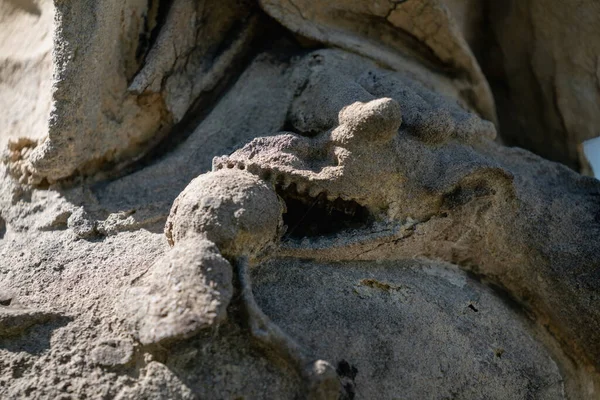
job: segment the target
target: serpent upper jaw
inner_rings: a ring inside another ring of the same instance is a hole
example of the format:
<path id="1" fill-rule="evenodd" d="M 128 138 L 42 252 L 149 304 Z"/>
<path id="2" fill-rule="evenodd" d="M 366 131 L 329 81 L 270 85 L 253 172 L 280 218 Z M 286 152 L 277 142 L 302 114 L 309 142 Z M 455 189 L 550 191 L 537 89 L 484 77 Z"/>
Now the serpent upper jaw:
<path id="1" fill-rule="evenodd" d="M 332 234 L 350 228 L 361 228 L 371 223 L 375 218 L 374 213 L 366 207 L 364 203 L 336 187 L 330 176 L 343 175 L 343 166 L 326 166 L 319 172 L 311 168 L 299 169 L 291 168 L 285 165 L 265 165 L 255 160 L 240 161 L 239 157 L 222 157 L 214 161 L 214 170 L 230 168 L 245 169 L 271 183 L 278 195 L 283 201 L 285 205 L 283 219 L 286 226 L 285 237 L 291 239 L 307 236 L 311 237 Z M 293 155 L 282 153 L 280 160 L 285 159 L 292 161 Z M 282 135 L 274 139 L 289 140 L 292 135 Z M 297 138 L 304 141 L 306 138 Z"/>
<path id="2" fill-rule="evenodd" d="M 387 168 L 367 162 L 374 152 L 382 154 L 388 153 L 388 160 L 395 155 L 390 151 L 401 123 L 401 117 L 398 104 L 392 99 L 383 98 L 367 103 L 355 103 L 340 112 L 340 125 L 334 129 L 323 133 L 314 138 L 309 138 L 290 133 L 286 133 L 275 136 L 257 138 L 230 156 L 218 157 L 213 160 L 213 169 L 238 168 L 247 170 L 272 183 L 288 207 L 284 218 L 288 225 L 288 235 L 305 236 L 325 235 L 347 228 L 362 227 L 382 216 L 387 207 L 385 187 L 373 188 L 371 182 L 385 179 L 389 181 L 394 172 Z M 394 166 L 398 163 L 389 162 L 387 166 Z"/>
<path id="3" fill-rule="evenodd" d="M 403 157 L 402 142 L 409 139 L 398 134 L 402 118 L 397 102 L 387 97 L 366 103 L 357 102 L 343 109 L 339 116 L 340 125 L 313 138 L 287 133 L 274 136 L 257 138 L 229 156 L 217 157 L 213 160 L 213 170 L 233 168 L 246 170 L 272 183 L 287 209 L 283 217 L 287 227 L 286 239 L 307 237 L 328 236 L 350 229 L 368 232 L 375 222 L 385 220 L 404 220 L 412 211 L 404 206 L 405 188 L 404 165 L 411 157 Z"/>

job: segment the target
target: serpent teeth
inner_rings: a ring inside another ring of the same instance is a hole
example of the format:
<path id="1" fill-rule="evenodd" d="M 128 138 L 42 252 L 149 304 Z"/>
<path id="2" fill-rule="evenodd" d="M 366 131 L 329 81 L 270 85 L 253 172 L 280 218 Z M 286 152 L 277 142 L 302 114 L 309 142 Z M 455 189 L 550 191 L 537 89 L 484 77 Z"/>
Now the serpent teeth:
<path id="1" fill-rule="evenodd" d="M 308 193 L 310 197 L 316 197 L 321 193 L 321 189 L 320 189 L 316 187 L 310 187 Z"/>
<path id="2" fill-rule="evenodd" d="M 300 194 L 305 194 L 307 190 L 307 185 L 304 183 L 302 183 L 298 182 L 297 184 L 296 182 L 297 193 Z"/>
<path id="3" fill-rule="evenodd" d="M 285 176 L 284 175 L 284 180 L 281 186 L 284 190 L 288 188 L 293 182 L 292 181 L 289 177 Z"/>
<path id="4" fill-rule="evenodd" d="M 259 167 L 254 164 L 250 164 L 246 166 L 247 171 L 254 174 L 259 174 Z"/>

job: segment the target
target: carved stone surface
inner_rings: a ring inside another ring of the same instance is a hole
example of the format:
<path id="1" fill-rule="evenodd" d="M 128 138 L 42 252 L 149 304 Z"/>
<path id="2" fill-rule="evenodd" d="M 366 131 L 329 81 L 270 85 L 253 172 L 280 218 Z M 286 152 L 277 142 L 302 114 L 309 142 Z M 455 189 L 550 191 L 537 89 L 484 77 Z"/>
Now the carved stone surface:
<path id="1" fill-rule="evenodd" d="M 600 34 L 600 26 L 596 23 L 600 18 L 600 3 L 592 1 L 580 2 L 575 8 L 570 4 L 554 0 L 528 0 L 516 2 L 490 2 L 490 18 L 493 40 L 498 46 L 490 61 L 491 80 L 500 86 L 497 91 L 498 109 L 507 144 L 524 147 L 552 160 L 564 163 L 572 168 L 583 168 L 585 161 L 581 152 L 582 142 L 600 135 L 597 127 L 600 121 L 600 42 L 596 39 Z"/>
<path id="2" fill-rule="evenodd" d="M 503 146 L 501 139 L 513 140 L 519 131 L 506 131 L 505 93 L 495 87 L 500 83 L 513 94 L 534 82 L 488 68 L 541 58 L 518 49 L 559 49 L 595 27 L 573 28 L 578 18 L 598 22 L 592 2 L 568 13 L 569 27 L 555 18 L 565 6 L 554 1 L 536 0 L 501 6 L 467 0 L 346 1 L 320 2 L 307 0 L 242 2 L 209 0 L 69 2 L 10 1 L 0 7 L 0 39 L 15 40 L 13 27 L 48 29 L 48 13 L 55 12 L 52 110 L 48 119 L 41 108 L 11 129 L 0 129 L 3 157 L 0 166 L 0 398 L 233 399 L 294 398 L 327 399 L 381 398 L 432 399 L 597 399 L 600 385 L 600 182 L 525 150 Z M 556 72 L 533 66 L 535 76 L 544 78 L 540 103 L 525 95 L 518 119 L 530 109 L 555 112 L 546 86 L 555 77 L 565 130 L 549 131 L 551 147 L 529 147 L 573 166 L 573 140 L 561 147 L 565 131 L 576 141 L 592 133 L 598 89 L 573 90 L 561 57 Z M 39 75 L 40 103 L 48 100 L 47 47 L 25 62 L 11 44 L 0 73 L 25 88 Z M 572 69 L 579 82 L 589 83 L 594 42 L 573 51 L 585 62 Z M 526 126 L 554 126 L 554 114 L 543 118 L 534 112 Z M 512 46 L 511 37 L 521 31 L 545 33 Z M 486 41 L 494 35 L 506 58 L 494 63 L 495 47 Z M 584 117 L 574 125 L 572 104 L 583 104 Z M 11 66 L 39 62 L 35 73 Z M 493 95 L 501 100 L 499 129 Z M 504 20 L 517 21 L 518 28 L 508 33 Z M 538 129 L 522 142 L 539 143 Z M 10 105 L 11 93 L 5 92 L 0 99 Z"/>

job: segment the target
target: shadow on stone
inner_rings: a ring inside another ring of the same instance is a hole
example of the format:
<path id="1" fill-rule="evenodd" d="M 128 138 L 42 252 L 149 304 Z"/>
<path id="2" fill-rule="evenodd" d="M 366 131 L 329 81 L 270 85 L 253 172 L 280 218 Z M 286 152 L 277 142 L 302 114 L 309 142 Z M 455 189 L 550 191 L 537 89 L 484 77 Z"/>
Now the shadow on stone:
<path id="1" fill-rule="evenodd" d="M 32 354 L 39 354 L 50 347 L 50 339 L 54 330 L 67 325 L 73 318 L 52 312 L 18 309 L 11 309 L 11 307 L 0 307 L 0 349 L 4 349 L 13 352 L 26 352 Z"/>

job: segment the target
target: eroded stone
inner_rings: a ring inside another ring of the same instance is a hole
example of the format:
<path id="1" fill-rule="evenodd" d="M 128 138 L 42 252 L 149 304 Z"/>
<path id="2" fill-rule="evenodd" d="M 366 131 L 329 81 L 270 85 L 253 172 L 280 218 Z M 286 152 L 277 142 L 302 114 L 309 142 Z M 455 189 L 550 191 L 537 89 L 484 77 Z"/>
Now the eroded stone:
<path id="1" fill-rule="evenodd" d="M 231 165 L 223 170 L 202 175 L 192 181 L 174 202 L 165 229 L 165 233 L 171 245 L 192 235 L 201 235 L 216 244 L 225 256 L 249 255 L 259 253 L 269 244 L 276 240 L 281 229 L 281 217 L 282 207 L 275 193 L 268 184 L 256 176 L 244 171 L 243 165 Z"/>
<path id="2" fill-rule="evenodd" d="M 233 294 L 232 280 L 233 276 L 231 264 L 221 256 L 217 247 L 212 242 L 196 237 L 192 240 L 182 241 L 162 258 L 153 265 L 144 284 L 130 289 L 126 295 L 125 306 L 135 322 L 140 342 L 144 344 L 159 343 L 163 344 L 190 337 L 204 329 L 215 327 L 226 319 L 228 306 Z"/>

